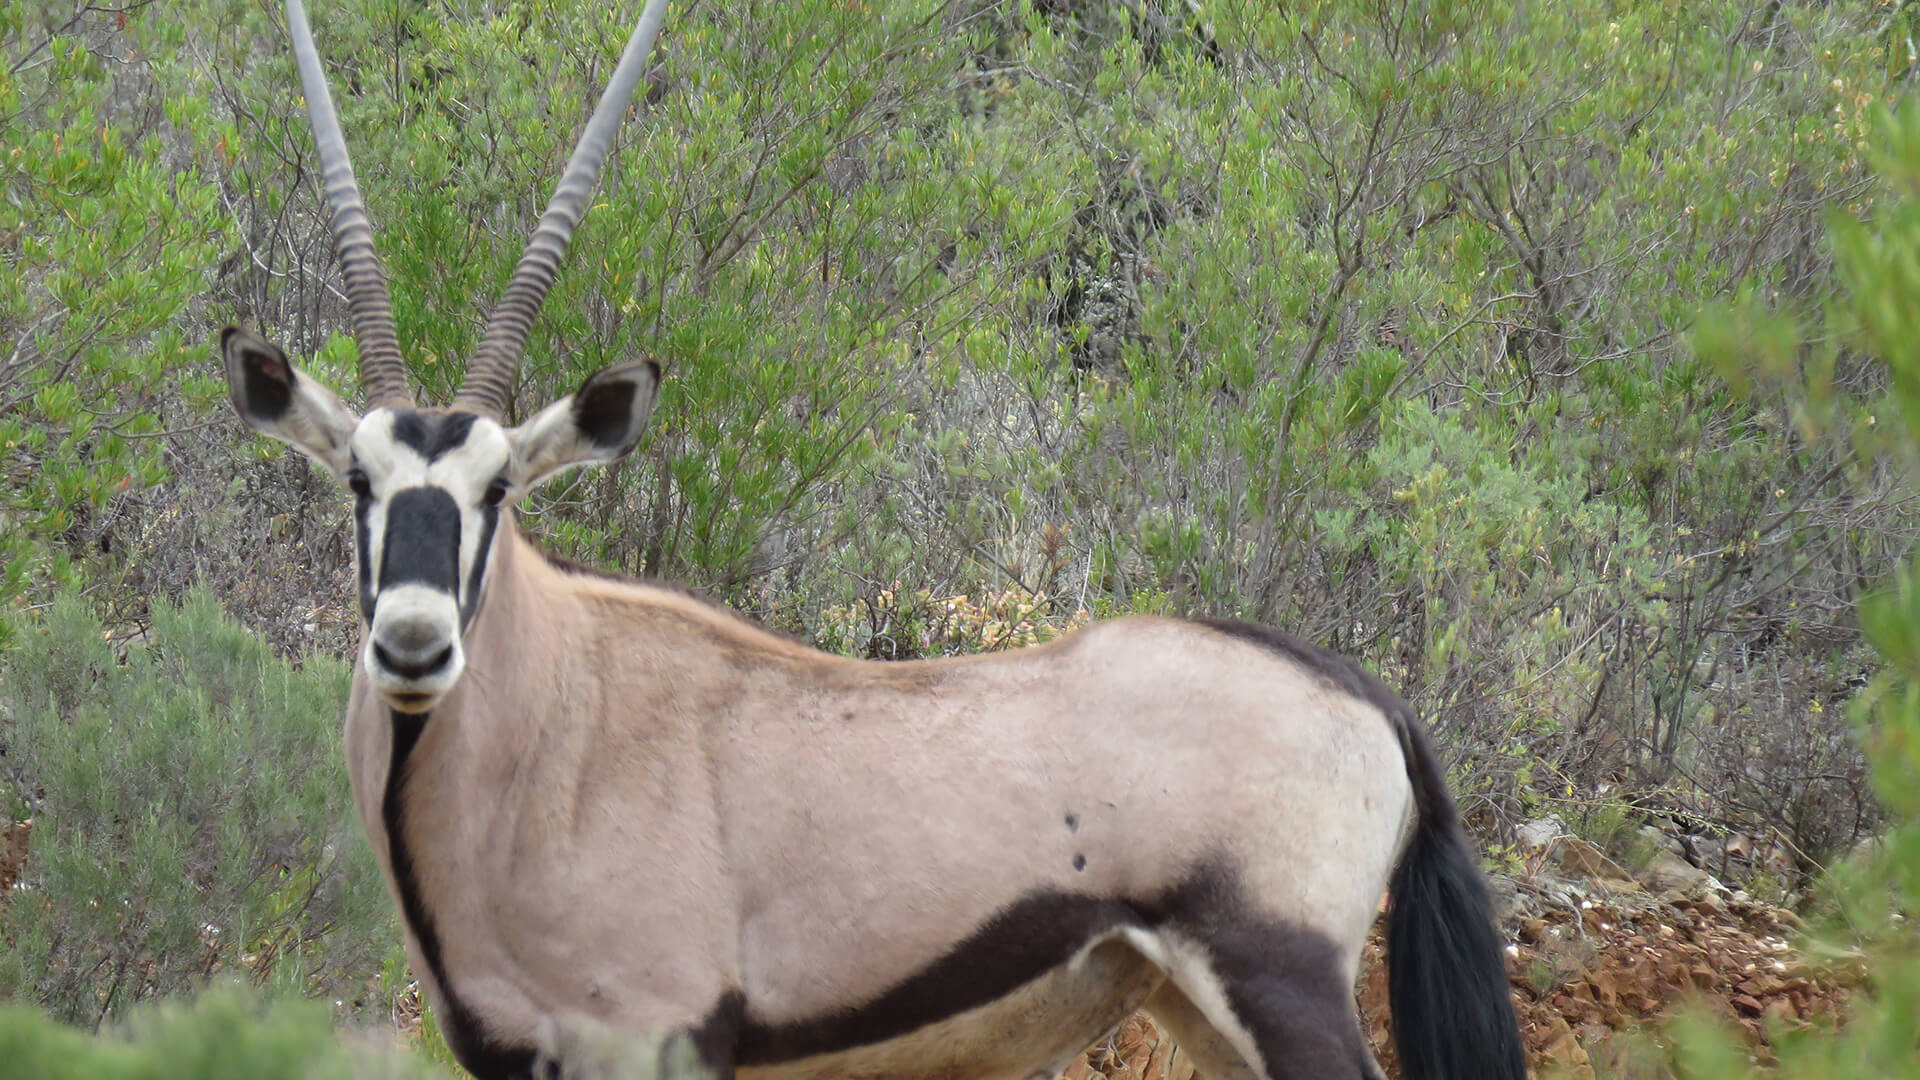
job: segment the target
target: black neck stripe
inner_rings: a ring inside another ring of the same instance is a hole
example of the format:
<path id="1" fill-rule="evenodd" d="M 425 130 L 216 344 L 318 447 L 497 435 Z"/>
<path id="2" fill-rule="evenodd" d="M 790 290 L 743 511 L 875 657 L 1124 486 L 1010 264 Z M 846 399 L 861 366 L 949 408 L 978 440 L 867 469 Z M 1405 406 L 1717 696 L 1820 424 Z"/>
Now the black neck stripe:
<path id="1" fill-rule="evenodd" d="M 531 1076 L 537 1054 L 534 1048 L 500 1042 L 489 1033 L 484 1022 L 461 997 L 447 977 L 438 929 L 422 894 L 405 834 L 405 788 L 410 756 L 424 730 L 430 714 L 408 714 L 388 710 L 393 733 L 390 769 L 382 804 L 382 816 L 388 844 L 389 861 L 406 923 L 419 945 L 422 958 L 440 992 L 446 1008 L 439 1019 L 449 1047 L 464 1068 L 482 1080 L 515 1080 Z"/>

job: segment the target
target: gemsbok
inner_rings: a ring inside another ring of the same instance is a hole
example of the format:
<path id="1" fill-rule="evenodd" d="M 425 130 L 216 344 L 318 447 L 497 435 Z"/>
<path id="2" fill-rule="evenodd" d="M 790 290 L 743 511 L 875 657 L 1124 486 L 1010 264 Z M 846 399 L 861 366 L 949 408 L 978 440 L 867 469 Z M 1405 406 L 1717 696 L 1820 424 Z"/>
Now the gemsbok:
<path id="1" fill-rule="evenodd" d="M 512 506 L 547 476 L 627 454 L 639 439 L 661 376 L 651 361 L 610 367 L 514 428 L 502 424 L 530 327 L 593 187 L 663 17 L 664 0 L 650 0 L 448 408 L 412 404 L 381 268 L 300 0 L 286 0 L 289 29 L 317 143 L 369 406 L 360 416 L 258 335 L 229 326 L 219 337 L 233 404 L 248 424 L 323 463 L 353 492 L 359 603 L 365 625 L 344 730 L 357 809 L 404 919 L 409 957 L 459 1062 L 480 1078 L 550 1075 L 568 1030 L 654 1033 L 692 1051 L 714 1076 L 779 1079 L 1048 1080 L 1138 1007 L 1149 1011 L 1211 1080 L 1380 1078 L 1353 1006 L 1358 962 L 1383 889 L 1389 891 L 1390 996 L 1400 1059 L 1412 1080 L 1521 1080 L 1526 1070 L 1487 894 L 1422 725 L 1404 702 L 1351 661 L 1275 631 L 1238 622 L 1145 617 L 1106 621 L 1037 648 L 959 659 L 882 664 L 819 653 L 673 588 L 589 572 L 542 553 L 515 526 Z"/>

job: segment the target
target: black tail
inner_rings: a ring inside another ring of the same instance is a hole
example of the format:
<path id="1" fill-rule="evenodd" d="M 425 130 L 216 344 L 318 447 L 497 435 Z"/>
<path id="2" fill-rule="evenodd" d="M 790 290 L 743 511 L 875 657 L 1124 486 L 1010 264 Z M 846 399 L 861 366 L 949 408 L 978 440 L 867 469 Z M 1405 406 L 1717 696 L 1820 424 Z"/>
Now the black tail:
<path id="1" fill-rule="evenodd" d="M 1419 721 L 1407 714 L 1401 721 L 1403 746 L 1418 808 L 1418 822 L 1392 878 L 1386 939 L 1389 971 L 1389 998 L 1396 1046 L 1404 1080 L 1526 1080 L 1525 1057 L 1509 993 L 1501 944 L 1495 930 L 1485 885 L 1463 835 L 1456 809 Z"/>

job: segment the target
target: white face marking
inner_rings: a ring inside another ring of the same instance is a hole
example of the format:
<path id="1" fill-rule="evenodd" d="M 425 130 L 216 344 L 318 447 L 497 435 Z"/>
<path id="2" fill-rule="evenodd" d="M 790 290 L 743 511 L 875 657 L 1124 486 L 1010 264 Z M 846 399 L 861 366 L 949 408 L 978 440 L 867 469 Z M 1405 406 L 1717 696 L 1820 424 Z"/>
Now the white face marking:
<path id="1" fill-rule="evenodd" d="M 412 486 L 431 485 L 445 488 L 462 505 L 476 505 L 493 479 L 506 470 L 511 450 L 505 430 L 494 420 L 474 416 L 460 444 L 441 450 L 431 462 L 421 451 L 395 435 L 402 413 L 381 407 L 368 413 L 355 430 L 349 443 L 355 460 L 374 482 L 378 498 L 382 488 L 392 490 Z"/>
<path id="2" fill-rule="evenodd" d="M 511 450 L 504 430 L 491 419 L 377 409 L 365 416 L 352 435 L 349 481 L 356 489 L 357 571 L 372 616 L 361 659 L 373 687 L 394 708 L 411 713 L 430 710 L 461 676 L 465 661 L 459 638 L 483 597 L 486 555 L 501 509 L 487 504 L 489 491 L 506 470 Z M 389 530 L 408 541 L 395 549 L 403 563 L 388 559 Z M 457 529 L 457 552 L 439 546 L 453 544 Z"/>

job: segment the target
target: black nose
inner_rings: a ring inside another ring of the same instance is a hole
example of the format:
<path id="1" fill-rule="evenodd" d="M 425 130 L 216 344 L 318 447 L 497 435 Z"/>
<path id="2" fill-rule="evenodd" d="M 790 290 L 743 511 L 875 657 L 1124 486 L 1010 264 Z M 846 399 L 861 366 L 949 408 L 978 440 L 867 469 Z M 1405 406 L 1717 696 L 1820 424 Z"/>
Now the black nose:
<path id="1" fill-rule="evenodd" d="M 423 649 L 408 649 L 403 647 L 396 650 L 390 650 L 380 642 L 376 641 L 373 647 L 374 657 L 379 664 L 390 672 L 407 679 L 420 679 L 431 675 L 446 667 L 452 657 L 452 645 L 448 643 L 433 652 L 431 646 Z"/>

